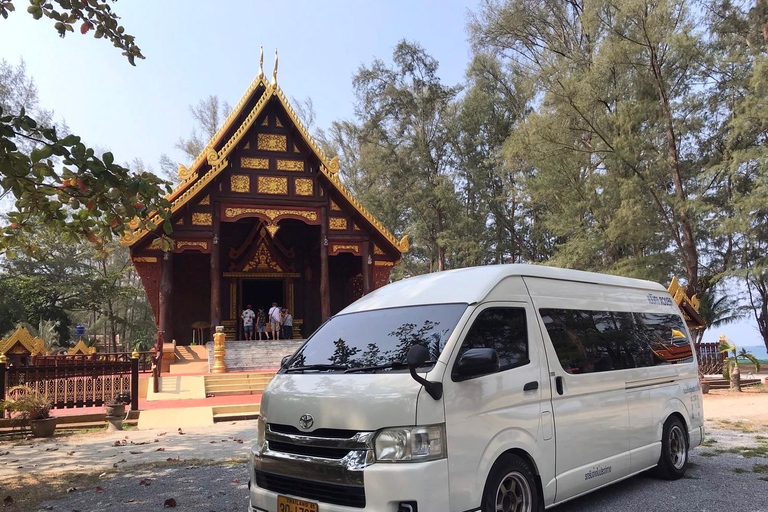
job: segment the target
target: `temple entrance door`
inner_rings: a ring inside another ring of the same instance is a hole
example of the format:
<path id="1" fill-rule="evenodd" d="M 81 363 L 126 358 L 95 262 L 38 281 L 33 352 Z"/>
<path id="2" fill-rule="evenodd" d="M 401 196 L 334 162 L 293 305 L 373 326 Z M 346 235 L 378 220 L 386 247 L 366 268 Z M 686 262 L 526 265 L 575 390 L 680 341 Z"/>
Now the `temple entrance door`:
<path id="1" fill-rule="evenodd" d="M 249 304 L 253 305 L 254 312 L 258 312 L 259 307 L 264 308 L 265 313 L 268 312 L 273 302 L 275 302 L 280 306 L 285 308 L 284 285 L 284 279 L 242 279 L 241 312 Z"/>

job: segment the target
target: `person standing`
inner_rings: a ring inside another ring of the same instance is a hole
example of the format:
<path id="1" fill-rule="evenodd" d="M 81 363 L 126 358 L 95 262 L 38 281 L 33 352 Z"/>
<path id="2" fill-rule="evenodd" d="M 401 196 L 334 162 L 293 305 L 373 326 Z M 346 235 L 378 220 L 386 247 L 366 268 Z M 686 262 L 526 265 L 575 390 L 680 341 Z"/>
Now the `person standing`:
<path id="1" fill-rule="evenodd" d="M 262 333 L 263 335 L 263 339 L 268 339 L 267 334 L 267 317 L 263 307 L 259 307 L 256 319 L 258 336 L 258 340 L 262 340 Z"/>
<path id="2" fill-rule="evenodd" d="M 269 315 L 270 327 L 272 334 L 272 340 L 280 339 L 281 319 L 281 311 L 276 302 L 273 302 L 271 307 L 269 311 Z"/>
<path id="3" fill-rule="evenodd" d="M 254 324 L 255 314 L 250 304 L 248 304 L 245 310 L 242 312 L 241 317 L 243 321 L 244 332 L 246 340 L 253 340 Z"/>
<path id="4" fill-rule="evenodd" d="M 289 340 L 293 338 L 292 323 L 293 319 L 288 309 L 289 308 L 283 308 L 283 339 Z"/>

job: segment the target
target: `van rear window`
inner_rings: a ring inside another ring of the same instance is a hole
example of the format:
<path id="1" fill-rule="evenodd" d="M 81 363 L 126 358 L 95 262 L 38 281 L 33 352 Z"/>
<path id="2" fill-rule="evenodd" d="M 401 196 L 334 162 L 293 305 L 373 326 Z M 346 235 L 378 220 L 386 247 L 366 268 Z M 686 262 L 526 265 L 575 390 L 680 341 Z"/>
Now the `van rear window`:
<path id="1" fill-rule="evenodd" d="M 568 373 L 579 374 L 627 369 L 688 362 L 692 361 L 692 349 L 680 316 L 672 314 L 642 313 L 564 309 L 543 309 L 539 311 L 562 367 Z"/>

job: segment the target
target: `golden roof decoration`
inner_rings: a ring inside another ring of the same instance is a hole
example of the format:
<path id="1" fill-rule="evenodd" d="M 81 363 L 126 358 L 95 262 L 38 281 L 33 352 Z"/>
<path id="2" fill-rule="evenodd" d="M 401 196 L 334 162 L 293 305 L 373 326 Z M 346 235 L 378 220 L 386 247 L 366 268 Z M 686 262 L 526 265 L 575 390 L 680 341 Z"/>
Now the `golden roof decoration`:
<path id="1" fill-rule="evenodd" d="M 277 81 L 278 63 L 278 51 L 276 47 L 275 50 L 275 60 L 273 73 L 272 78 L 272 83 L 273 85 L 277 85 Z"/>
<path id="2" fill-rule="evenodd" d="M 92 354 L 96 352 L 95 347 L 88 347 L 81 338 L 76 345 L 67 351 L 67 355 L 84 354 Z"/>
<path id="3" fill-rule="evenodd" d="M 169 197 L 171 204 L 171 213 L 175 212 L 213 180 L 227 165 L 227 157 L 240 142 L 261 114 L 271 98 L 276 97 L 305 142 L 321 162 L 320 171 L 360 215 L 366 219 L 384 238 L 402 253 L 407 252 L 409 248 L 407 235 L 399 240 L 358 201 L 340 179 L 338 157 L 329 159 L 311 135 L 300 119 L 276 81 L 278 60 L 276 49 L 272 84 L 265 82 L 260 62 L 260 72 L 219 129 L 188 170 L 188 178 L 175 188 Z M 243 122 L 218 151 L 214 150 L 234 121 L 241 113 L 250 97 L 259 86 L 263 86 L 265 90 Z M 142 239 L 149 232 L 146 230 L 131 230 L 122 237 L 121 244 L 130 246 Z M 210 169 L 199 177 L 199 171 L 203 163 L 209 163 Z M 158 227 L 163 219 L 156 215 L 151 220 Z"/>
<path id="4" fill-rule="evenodd" d="M 195 173 L 186 167 L 181 163 L 180 162 L 177 170 L 177 174 L 179 178 L 183 181 L 184 181 L 188 179 Z"/>
<path id="5" fill-rule="evenodd" d="M 264 57 L 263 44 L 262 45 L 261 43 L 260 48 L 259 67 L 258 78 L 263 78 L 264 74 L 263 69 L 263 61 Z"/>
<path id="6" fill-rule="evenodd" d="M 4 340 L 0 340 L 0 354 L 4 354 L 18 343 L 22 345 L 31 355 L 48 354 L 44 341 L 38 337 L 34 337 L 25 327 L 20 325 L 13 334 Z"/>

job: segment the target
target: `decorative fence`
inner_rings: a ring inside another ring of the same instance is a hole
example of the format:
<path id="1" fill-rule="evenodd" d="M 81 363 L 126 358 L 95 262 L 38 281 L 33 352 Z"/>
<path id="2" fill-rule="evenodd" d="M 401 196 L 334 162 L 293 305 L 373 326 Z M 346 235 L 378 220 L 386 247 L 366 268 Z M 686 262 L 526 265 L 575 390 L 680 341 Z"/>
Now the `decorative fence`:
<path id="1" fill-rule="evenodd" d="M 116 352 L 114 353 L 108 353 L 61 355 L 39 355 L 31 357 L 31 365 L 36 367 L 43 366 L 70 367 L 76 365 L 82 365 L 102 363 L 130 362 L 132 358 L 132 352 Z M 139 372 L 150 372 L 152 369 L 154 351 L 148 351 L 138 352 L 138 358 Z"/>
<path id="2" fill-rule="evenodd" d="M 13 386 L 24 385 L 32 388 L 47 396 L 55 409 L 99 406 L 116 401 L 119 393 L 131 394 L 131 410 L 138 410 L 138 378 L 139 358 L 126 361 L 87 361 L 56 365 L 16 366 L 6 367 L 5 363 L 0 363 L 0 400 L 4 399 L 7 390 Z"/>
<path id="3" fill-rule="evenodd" d="M 725 361 L 725 354 L 719 351 L 719 343 L 714 342 L 710 343 L 702 343 L 698 345 L 697 350 L 698 359 L 700 371 L 705 374 L 717 374 L 722 373 L 724 361 Z"/>

